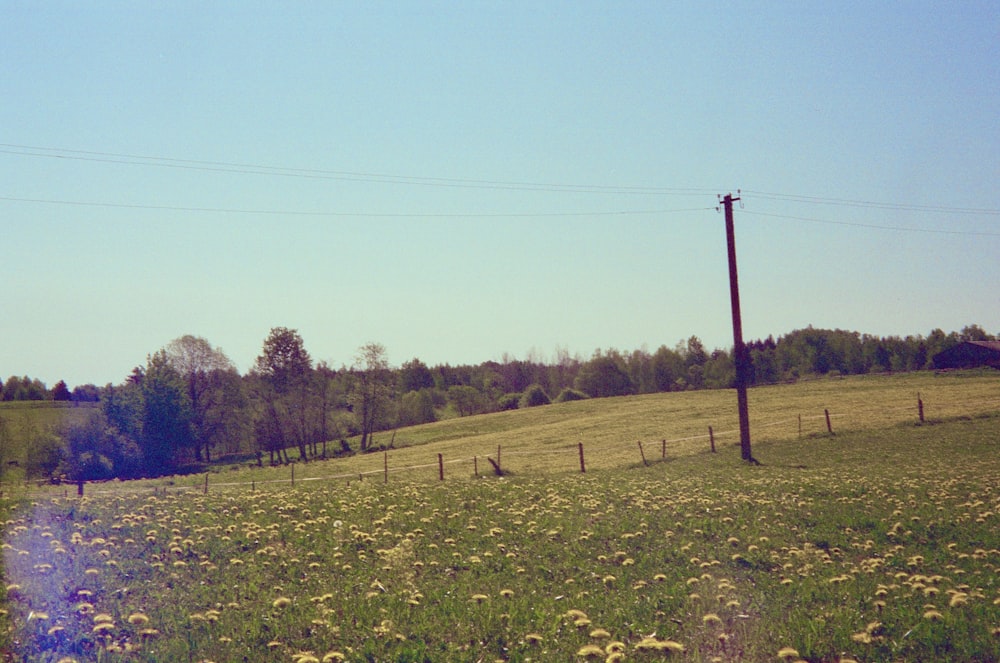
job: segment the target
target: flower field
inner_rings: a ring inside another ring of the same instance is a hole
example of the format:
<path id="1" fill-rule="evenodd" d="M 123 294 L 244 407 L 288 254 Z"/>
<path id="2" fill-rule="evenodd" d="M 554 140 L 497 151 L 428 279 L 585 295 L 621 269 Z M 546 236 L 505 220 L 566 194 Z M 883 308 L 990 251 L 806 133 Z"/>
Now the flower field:
<path id="1" fill-rule="evenodd" d="M 78 497 L 55 494 L 9 509 L 3 516 L 4 599 L 0 619 L 6 661 L 270 661 L 296 663 L 323 661 L 996 661 L 1000 658 L 1000 419 L 994 413 L 925 425 L 901 424 L 799 441 L 764 441 L 754 448 L 765 464 L 745 466 L 731 445 L 716 454 L 705 452 L 597 471 L 418 481 L 361 481 L 188 491 L 134 490 Z"/>

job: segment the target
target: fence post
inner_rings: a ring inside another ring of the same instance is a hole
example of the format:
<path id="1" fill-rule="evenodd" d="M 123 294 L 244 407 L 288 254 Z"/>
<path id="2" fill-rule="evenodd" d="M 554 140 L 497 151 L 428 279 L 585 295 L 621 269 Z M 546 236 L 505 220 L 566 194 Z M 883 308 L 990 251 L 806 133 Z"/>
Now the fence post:
<path id="1" fill-rule="evenodd" d="M 496 461 L 498 475 L 502 473 L 501 456 L 501 445 L 498 444 L 497 453 L 497 463 Z"/>
<path id="2" fill-rule="evenodd" d="M 708 426 L 708 430 L 709 428 L 710 448 L 712 453 L 716 453 L 716 449 L 714 437 L 714 432 L 712 426 Z"/>
<path id="3" fill-rule="evenodd" d="M 207 494 L 208 492 L 209 475 L 207 471 L 205 475 L 204 486 L 204 494 Z"/>
<path id="4" fill-rule="evenodd" d="M 84 495 L 84 482 L 81 478 L 79 481 L 78 479 L 77 490 L 77 495 L 81 497 Z"/>
<path id="5" fill-rule="evenodd" d="M 388 456 L 387 451 L 384 451 L 384 483 L 387 484 L 388 482 Z"/>
<path id="6" fill-rule="evenodd" d="M 442 453 L 438 453 L 439 479 L 440 481 L 444 481 L 444 472 L 443 457 Z"/>
<path id="7" fill-rule="evenodd" d="M 584 455 L 583 442 L 578 443 L 579 452 L 580 470 L 582 474 L 586 472 L 585 466 Z"/>
<path id="8" fill-rule="evenodd" d="M 920 424 L 925 422 L 924 412 L 924 408 L 922 400 L 919 391 L 917 395 L 918 401 L 918 412 Z"/>
<path id="9" fill-rule="evenodd" d="M 825 415 L 826 423 L 829 434 L 833 435 L 833 432 L 830 418 L 829 409 L 824 410 Z"/>
<path id="10" fill-rule="evenodd" d="M 291 463 L 291 486 L 294 487 L 295 481 L 295 471 L 294 473 L 295 465 Z"/>
<path id="11" fill-rule="evenodd" d="M 666 446 L 667 442 L 666 439 L 662 439 L 661 459 L 665 460 L 666 458 Z"/>
<path id="12" fill-rule="evenodd" d="M 644 454 L 643 448 L 641 440 L 637 441 L 637 442 L 641 457 L 644 465 L 648 466 L 648 463 Z"/>
<path id="13" fill-rule="evenodd" d="M 478 460 L 477 456 L 473 456 L 474 466 L 474 476 L 478 477 Z"/>

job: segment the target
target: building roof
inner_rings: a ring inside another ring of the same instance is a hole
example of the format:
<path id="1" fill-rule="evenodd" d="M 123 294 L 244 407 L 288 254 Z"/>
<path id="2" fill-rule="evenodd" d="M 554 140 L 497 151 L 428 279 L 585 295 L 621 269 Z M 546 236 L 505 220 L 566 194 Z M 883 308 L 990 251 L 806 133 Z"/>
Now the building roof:
<path id="1" fill-rule="evenodd" d="M 1000 369 L 1000 341 L 965 341 L 933 356 L 933 363 L 936 368 L 969 368 L 985 366 L 989 366 Z"/>

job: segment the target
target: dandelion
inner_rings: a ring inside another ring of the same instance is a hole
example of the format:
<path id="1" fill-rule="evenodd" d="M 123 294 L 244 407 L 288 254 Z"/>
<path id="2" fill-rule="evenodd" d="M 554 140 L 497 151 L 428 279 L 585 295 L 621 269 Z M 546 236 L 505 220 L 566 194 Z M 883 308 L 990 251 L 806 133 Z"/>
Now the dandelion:
<path id="1" fill-rule="evenodd" d="M 535 633 L 530 633 L 525 636 L 525 641 L 529 644 L 534 645 L 538 645 L 543 641 L 543 637 L 539 634 Z"/>
<path id="2" fill-rule="evenodd" d="M 598 646 L 590 644 L 585 646 L 578 650 L 577 656 L 584 658 L 604 658 L 605 654 L 604 650 Z"/>
<path id="3" fill-rule="evenodd" d="M 346 660 L 346 656 L 342 652 L 336 651 L 330 651 L 323 656 L 321 660 L 322 663 L 340 663 Z"/>
<path id="4" fill-rule="evenodd" d="M 660 648 L 660 643 L 656 638 L 650 637 L 645 637 L 635 645 L 635 650 L 643 652 L 649 652 L 658 651 Z"/>
<path id="5" fill-rule="evenodd" d="M 127 620 L 130 624 L 137 625 L 145 625 L 149 620 L 148 616 L 141 612 L 137 612 L 132 614 L 128 616 Z"/>
<path id="6" fill-rule="evenodd" d="M 293 655 L 293 661 L 296 663 L 320 663 L 320 659 L 316 657 L 312 651 L 304 651 Z"/>
<path id="7" fill-rule="evenodd" d="M 474 594 L 470 599 L 478 604 L 482 603 L 488 599 L 488 596 L 484 594 Z"/>
<path id="8" fill-rule="evenodd" d="M 706 613 L 702 618 L 703 623 L 707 626 L 715 624 L 718 624 L 722 622 L 721 618 L 715 613 Z"/>
<path id="9" fill-rule="evenodd" d="M 796 659 L 800 657 L 798 651 L 791 647 L 784 647 L 779 650 L 777 654 L 778 658 L 787 660 L 788 659 Z"/>
<path id="10" fill-rule="evenodd" d="M 512 598 L 514 595 L 514 591 L 510 589 L 504 589 L 500 590 L 500 596 L 504 597 L 505 598 Z"/>
<path id="11" fill-rule="evenodd" d="M 594 639 L 607 639 L 611 637 L 610 632 L 603 628 L 599 628 L 590 632 L 590 637 Z"/>
<path id="12" fill-rule="evenodd" d="M 114 624 L 109 622 L 102 622 L 96 624 L 92 629 L 92 633 L 96 634 L 100 634 L 114 629 Z"/>
<path id="13" fill-rule="evenodd" d="M 276 609 L 282 609 L 291 605 L 292 601 L 289 597 L 277 597 L 272 603 L 272 607 Z"/>
<path id="14" fill-rule="evenodd" d="M 57 625 L 48 629 L 47 633 L 49 636 L 53 636 L 65 630 L 63 626 Z"/>
<path id="15" fill-rule="evenodd" d="M 923 618 L 930 621 L 942 621 L 943 617 L 942 613 L 934 609 L 930 609 L 923 614 Z"/>
<path id="16" fill-rule="evenodd" d="M 613 641 L 608 643 L 605 647 L 605 652 L 610 655 L 618 653 L 623 655 L 626 650 L 626 646 L 624 642 L 618 641 Z"/>

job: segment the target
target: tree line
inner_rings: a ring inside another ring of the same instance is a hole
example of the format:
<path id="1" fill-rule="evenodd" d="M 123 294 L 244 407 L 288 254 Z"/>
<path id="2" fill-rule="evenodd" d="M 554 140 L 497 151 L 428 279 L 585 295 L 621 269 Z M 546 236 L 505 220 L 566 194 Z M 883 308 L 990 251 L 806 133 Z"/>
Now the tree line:
<path id="1" fill-rule="evenodd" d="M 735 369 L 731 351 L 718 349 L 709 352 L 697 337 L 654 351 L 596 350 L 587 360 L 559 350 L 553 360 L 504 358 L 475 365 L 428 365 L 416 358 L 392 368 L 384 346 L 373 342 L 358 348 L 351 364 L 335 369 L 325 362 L 314 362 L 297 330 L 277 326 L 270 331 L 252 368 L 242 376 L 224 352 L 203 338 L 186 335 L 153 353 L 118 385 L 83 385 L 70 391 L 63 380 L 49 391 L 39 380 L 12 376 L 2 383 L 1 399 L 97 402 L 89 418 L 58 430 L 33 430 L 26 474 L 80 480 L 142 477 L 205 469 L 205 465 L 219 459 L 278 464 L 373 450 L 391 444 L 394 429 L 454 417 L 581 399 L 698 389 L 731 388 L 735 382 Z M 966 340 L 997 340 L 976 324 L 948 334 L 938 329 L 925 336 L 887 337 L 811 327 L 747 343 L 754 384 L 767 384 L 815 376 L 932 369 L 934 355 Z M 0 447 L 10 443 L 11 433 L 0 412 Z"/>

